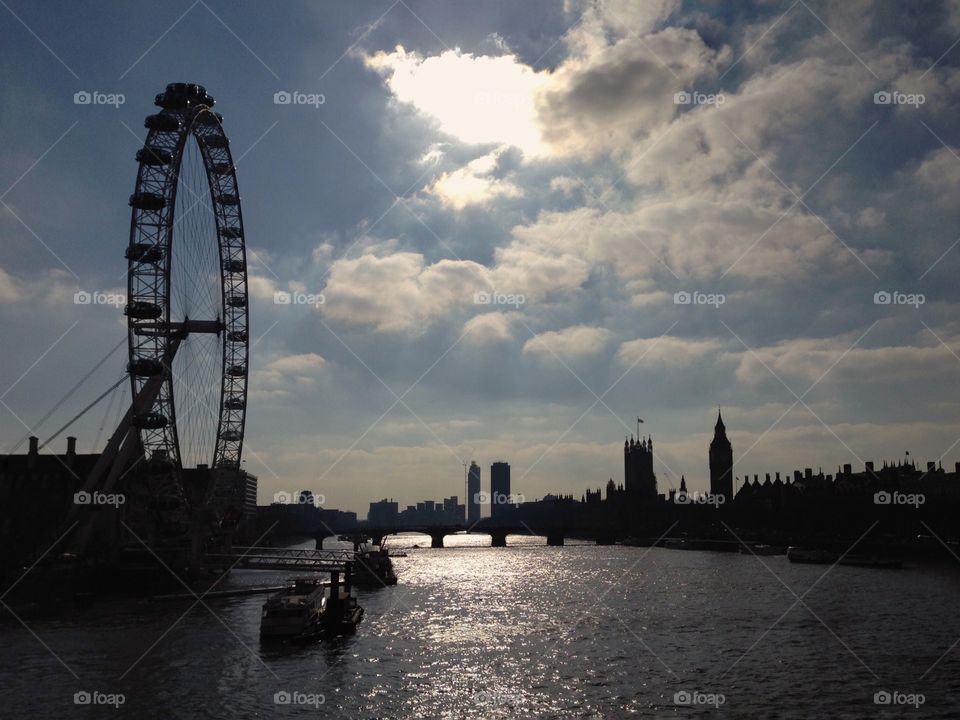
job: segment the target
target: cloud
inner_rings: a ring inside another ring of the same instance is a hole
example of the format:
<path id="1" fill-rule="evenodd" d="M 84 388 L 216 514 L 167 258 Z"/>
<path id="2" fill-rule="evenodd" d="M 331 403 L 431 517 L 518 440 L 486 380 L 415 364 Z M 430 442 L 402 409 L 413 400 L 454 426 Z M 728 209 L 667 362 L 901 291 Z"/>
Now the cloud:
<path id="1" fill-rule="evenodd" d="M 332 264 L 324 293 L 326 302 L 322 309 L 325 316 L 350 325 L 369 327 L 383 333 L 423 332 L 433 321 L 449 312 L 452 306 L 473 303 L 473 293 L 481 289 L 487 274 L 484 266 L 468 261 L 443 260 L 428 266 L 423 255 L 412 252 L 398 252 L 379 256 L 368 252 L 357 258 L 338 260 Z"/>
<path id="2" fill-rule="evenodd" d="M 425 192 L 436 196 L 446 205 L 456 210 L 461 210 L 470 205 L 484 204 L 498 197 L 518 198 L 523 195 L 522 190 L 512 182 L 494 176 L 500 156 L 507 150 L 507 146 L 501 146 L 495 150 L 470 162 L 466 165 L 454 171 L 441 174 Z"/>
<path id="3" fill-rule="evenodd" d="M 522 353 L 535 356 L 541 359 L 554 360 L 558 358 L 563 361 L 574 360 L 601 353 L 609 343 L 613 336 L 612 332 L 604 328 L 579 325 L 566 328 L 560 330 L 541 333 L 527 340 L 523 347 Z"/>
<path id="4" fill-rule="evenodd" d="M 463 331 L 465 335 L 465 340 L 471 344 L 482 346 L 507 342 L 513 338 L 512 325 L 515 316 L 511 313 L 492 312 L 478 315 L 467 321 L 464 325 Z"/>
<path id="5" fill-rule="evenodd" d="M 284 356 L 273 361 L 268 365 L 268 370 L 277 372 L 287 375 L 308 375 L 322 369 L 327 361 L 317 353 L 307 353 Z"/>
<path id="6" fill-rule="evenodd" d="M 813 383 L 847 386 L 868 384 L 883 387 L 893 383 L 914 383 L 933 382 L 940 377 L 944 383 L 955 379 L 960 368 L 960 362 L 949 348 L 937 343 L 924 346 L 912 345 L 892 345 L 870 348 L 853 346 L 857 335 L 821 339 L 797 338 L 766 347 L 755 348 L 752 353 L 743 353 L 736 369 L 737 381 L 747 386 L 757 386 L 772 379 L 774 374 L 799 394 Z"/>
<path id="7" fill-rule="evenodd" d="M 707 46 L 696 30 L 672 27 L 644 37 L 631 37 L 597 50 L 581 59 L 573 59 L 561 66 L 539 96 L 537 109 L 545 140 L 556 150 L 566 153 L 586 153 L 611 152 L 620 155 L 673 119 L 680 112 L 673 95 L 717 74 L 718 67 L 729 60 L 729 48 L 716 50 Z"/>
<path id="8" fill-rule="evenodd" d="M 656 338 L 642 338 L 624 342 L 617 351 L 616 358 L 622 365 L 642 367 L 668 367 L 672 368 L 688 366 L 718 352 L 722 346 L 718 341 L 710 339 L 690 339 L 671 336 L 665 336 Z"/>

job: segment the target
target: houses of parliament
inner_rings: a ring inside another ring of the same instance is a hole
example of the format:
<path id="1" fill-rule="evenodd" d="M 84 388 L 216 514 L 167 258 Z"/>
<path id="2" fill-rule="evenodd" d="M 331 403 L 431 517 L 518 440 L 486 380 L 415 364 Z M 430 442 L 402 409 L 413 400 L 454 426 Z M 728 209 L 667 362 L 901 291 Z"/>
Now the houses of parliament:
<path id="1" fill-rule="evenodd" d="M 606 501 L 611 502 L 622 502 L 651 505 L 664 498 L 658 492 L 657 479 L 654 467 L 653 436 L 637 438 L 631 435 L 625 438 L 623 449 L 624 457 L 624 482 L 617 486 L 611 477 L 606 486 Z M 723 496 L 725 502 L 734 499 L 733 476 L 733 451 L 719 410 L 709 451 L 710 494 L 715 497 Z M 584 502 L 592 504 L 602 501 L 601 490 L 587 490 L 583 498 Z M 686 480 L 682 477 L 679 493 L 686 494 Z M 670 490 L 669 501 L 675 501 L 677 491 Z"/>

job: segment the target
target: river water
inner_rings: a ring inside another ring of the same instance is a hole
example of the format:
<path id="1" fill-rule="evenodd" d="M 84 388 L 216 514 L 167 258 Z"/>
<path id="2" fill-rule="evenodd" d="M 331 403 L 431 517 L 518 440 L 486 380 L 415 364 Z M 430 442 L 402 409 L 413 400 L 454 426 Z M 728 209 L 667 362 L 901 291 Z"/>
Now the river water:
<path id="1" fill-rule="evenodd" d="M 358 591 L 366 615 L 354 637 L 302 646 L 261 646 L 258 633 L 262 595 L 204 601 L 208 607 L 183 601 L 103 603 L 59 617 L 0 623 L 0 717 L 45 719 L 77 717 L 186 718 L 567 718 L 700 717 L 775 718 L 960 717 L 960 562 L 886 570 L 789 564 L 786 558 L 614 546 L 572 545 L 546 548 L 541 539 L 510 536 L 508 548 L 490 548 L 487 537 L 447 537 L 447 549 L 430 549 L 426 536 L 391 537 L 387 545 L 408 555 L 393 560 L 401 582 L 396 587 Z M 223 588 L 279 583 L 285 573 L 241 571 L 224 581 Z M 77 693 L 90 693 L 91 705 L 75 704 Z"/>

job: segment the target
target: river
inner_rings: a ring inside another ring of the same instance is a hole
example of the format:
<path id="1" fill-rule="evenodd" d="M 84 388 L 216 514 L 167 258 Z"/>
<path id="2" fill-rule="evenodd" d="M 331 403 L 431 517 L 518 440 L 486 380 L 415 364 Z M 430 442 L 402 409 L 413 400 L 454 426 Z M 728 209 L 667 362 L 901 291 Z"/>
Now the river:
<path id="1" fill-rule="evenodd" d="M 261 646 L 258 634 L 262 595 L 190 602 L 103 601 L 86 610 L 67 609 L 61 617 L 0 623 L 0 717 L 42 720 L 68 717 L 193 718 L 572 718 L 695 717 L 773 718 L 960 717 L 960 563 L 916 565 L 894 570 L 791 564 L 783 557 L 592 545 L 545 546 L 542 538 L 509 537 L 509 548 L 491 548 L 485 536 L 447 537 L 447 549 L 431 549 L 426 536 L 390 537 L 388 546 L 408 554 L 393 561 L 400 579 L 396 587 L 358 591 L 366 616 L 353 637 L 301 646 Z M 225 588 L 279 583 L 285 573 L 237 571 L 221 584 Z"/>

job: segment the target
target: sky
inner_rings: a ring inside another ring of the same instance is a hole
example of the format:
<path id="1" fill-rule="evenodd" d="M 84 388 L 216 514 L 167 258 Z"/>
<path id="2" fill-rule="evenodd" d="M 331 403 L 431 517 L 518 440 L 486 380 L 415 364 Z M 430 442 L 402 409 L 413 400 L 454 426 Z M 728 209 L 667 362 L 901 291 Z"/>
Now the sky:
<path id="1" fill-rule="evenodd" d="M 124 316 L 116 304 L 76 304 L 77 291 L 123 294 L 135 163 L 154 96 L 169 82 L 198 82 L 216 98 L 237 164 L 250 264 L 251 367 L 244 467 L 258 476 L 261 504 L 280 491 L 313 490 L 328 506 L 365 512 L 370 501 L 389 496 L 404 505 L 463 493 L 464 462 L 478 461 L 486 488 L 492 461 L 512 464 L 512 491 L 529 499 L 622 481 L 624 436 L 637 430 L 653 436 L 659 488 L 708 489 L 707 447 L 721 406 L 739 476 L 900 460 L 960 461 L 960 326 L 958 322 L 960 147 L 960 2 L 889 3 L 866 0 L 726 3 L 649 0 L 486 2 L 299 2 L 37 3 L 2 0 L 0 20 L 0 445 L 6 453 L 31 431 L 45 439 L 120 377 L 127 361 L 122 346 L 53 413 L 49 411 L 126 335 Z M 101 447 L 127 394 L 96 406 L 71 428 L 82 452 Z M 101 94 L 89 105 L 74 102 L 82 92 Z M 303 302 L 276 303 L 284 291 Z"/>

